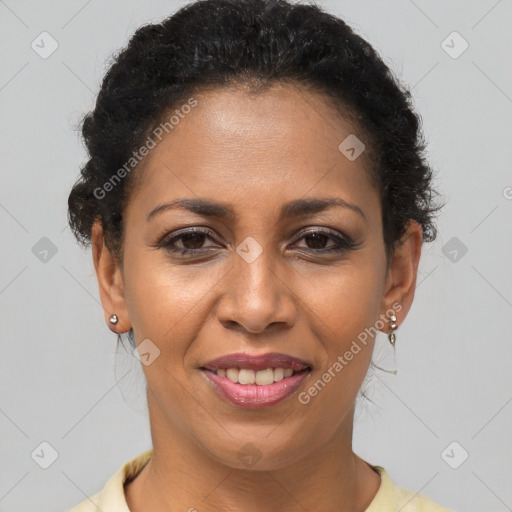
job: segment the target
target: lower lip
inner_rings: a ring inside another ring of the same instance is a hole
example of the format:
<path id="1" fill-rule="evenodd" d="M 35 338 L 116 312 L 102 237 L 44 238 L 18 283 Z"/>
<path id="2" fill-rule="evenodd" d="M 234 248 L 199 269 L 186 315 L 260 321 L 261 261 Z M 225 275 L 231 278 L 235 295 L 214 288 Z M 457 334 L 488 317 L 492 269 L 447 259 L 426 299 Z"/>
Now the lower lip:
<path id="1" fill-rule="evenodd" d="M 223 397 L 233 404 L 243 408 L 254 409 L 258 409 L 271 406 L 280 402 L 295 392 L 309 375 L 312 370 L 305 370 L 295 374 L 282 380 L 269 385 L 246 385 L 233 382 L 226 377 L 221 376 L 209 370 L 202 369 L 202 371 L 212 384 L 214 389 Z"/>

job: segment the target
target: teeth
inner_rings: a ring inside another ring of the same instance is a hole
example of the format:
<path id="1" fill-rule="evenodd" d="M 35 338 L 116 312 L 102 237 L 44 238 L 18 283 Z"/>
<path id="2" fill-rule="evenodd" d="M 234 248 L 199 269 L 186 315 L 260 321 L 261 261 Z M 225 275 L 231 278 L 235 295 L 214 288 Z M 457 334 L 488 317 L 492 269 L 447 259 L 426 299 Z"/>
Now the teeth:
<path id="1" fill-rule="evenodd" d="M 226 371 L 226 377 L 232 381 L 232 382 L 237 383 L 238 381 L 239 370 L 237 369 L 232 368 L 227 370 Z"/>
<path id="2" fill-rule="evenodd" d="M 273 369 L 268 369 L 264 370 L 256 371 L 255 376 L 255 380 L 256 384 L 261 385 L 268 385 L 273 383 L 274 381 L 274 373 Z M 249 370 L 241 370 L 240 374 L 243 371 L 251 371 Z"/>
<path id="3" fill-rule="evenodd" d="M 293 369 L 287 368 L 276 368 L 274 369 L 270 368 L 258 371 L 255 371 L 251 369 L 246 369 L 230 368 L 228 369 L 220 369 L 215 372 L 218 375 L 226 377 L 232 381 L 232 382 L 247 385 L 247 384 L 268 385 L 280 381 L 284 378 L 292 376 L 293 372 Z"/>
<path id="4" fill-rule="evenodd" d="M 273 370 L 274 378 L 274 382 L 276 382 L 282 380 L 284 377 L 284 369 L 282 368 L 277 368 Z"/>
<path id="5" fill-rule="evenodd" d="M 238 378 L 238 382 L 241 384 L 254 384 L 256 376 L 254 371 L 249 369 L 240 369 L 239 372 Z"/>

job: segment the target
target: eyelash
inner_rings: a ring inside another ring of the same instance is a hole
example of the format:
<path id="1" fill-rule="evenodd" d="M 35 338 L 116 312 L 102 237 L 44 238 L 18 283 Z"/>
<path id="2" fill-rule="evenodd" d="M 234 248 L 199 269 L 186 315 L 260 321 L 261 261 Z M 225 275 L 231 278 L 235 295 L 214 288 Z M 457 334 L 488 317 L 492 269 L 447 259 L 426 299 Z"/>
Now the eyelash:
<path id="1" fill-rule="evenodd" d="M 335 248 L 323 249 L 315 249 L 301 248 L 314 254 L 328 254 L 339 253 L 356 248 L 360 244 L 355 244 L 350 238 L 338 235 L 331 231 L 324 228 L 325 229 L 310 229 L 299 232 L 300 237 L 295 243 L 310 235 L 315 234 L 324 235 L 333 240 L 338 244 Z M 206 228 L 201 229 L 194 228 L 171 237 L 165 236 L 157 243 L 157 247 L 162 248 L 169 252 L 185 256 L 189 255 L 191 256 L 208 252 L 208 249 L 186 249 L 172 248 L 173 243 L 181 239 L 185 236 L 191 234 L 201 234 L 205 235 L 214 241 L 214 232 Z"/>

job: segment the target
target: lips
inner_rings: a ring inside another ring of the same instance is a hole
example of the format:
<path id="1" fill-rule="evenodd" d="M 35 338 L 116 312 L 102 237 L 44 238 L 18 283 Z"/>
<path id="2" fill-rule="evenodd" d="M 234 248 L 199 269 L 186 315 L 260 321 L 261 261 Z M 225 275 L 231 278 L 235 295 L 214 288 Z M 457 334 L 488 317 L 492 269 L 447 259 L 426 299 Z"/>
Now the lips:
<path id="1" fill-rule="evenodd" d="M 274 369 L 277 368 L 291 369 L 297 372 L 299 372 L 307 368 L 311 368 L 311 364 L 301 359 L 281 353 L 276 352 L 258 355 L 252 355 L 245 353 L 237 353 L 231 354 L 209 361 L 203 365 L 203 368 L 212 371 L 222 369 L 226 370 L 230 368 L 249 369 L 256 371 L 263 370 L 270 368 Z"/>
<path id="2" fill-rule="evenodd" d="M 200 368 L 215 392 L 225 400 L 239 407 L 253 409 L 264 408 L 278 403 L 294 393 L 308 377 L 311 372 L 311 365 L 307 362 L 298 358 L 279 353 L 271 353 L 260 355 L 253 355 L 238 353 L 224 356 L 210 361 Z"/>

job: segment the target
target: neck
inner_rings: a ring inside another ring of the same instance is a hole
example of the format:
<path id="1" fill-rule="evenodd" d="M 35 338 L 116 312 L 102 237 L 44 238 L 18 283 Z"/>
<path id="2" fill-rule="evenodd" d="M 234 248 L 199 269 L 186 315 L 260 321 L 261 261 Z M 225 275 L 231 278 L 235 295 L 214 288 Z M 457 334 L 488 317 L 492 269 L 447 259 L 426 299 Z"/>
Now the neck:
<path id="1" fill-rule="evenodd" d="M 141 512 L 148 509 L 157 512 L 189 511 L 214 512 L 221 510 L 228 512 L 257 512 L 264 510 L 271 512 L 303 512 L 307 510 L 335 510 L 339 512 L 364 512 L 380 487 L 380 477 L 370 466 L 352 451 L 352 432 L 353 408 L 329 441 L 289 464 L 270 470 L 243 469 L 228 466 L 215 458 L 162 418 L 150 424 L 153 442 L 153 456 L 140 473 L 125 489 L 126 499 L 131 512 Z"/>

